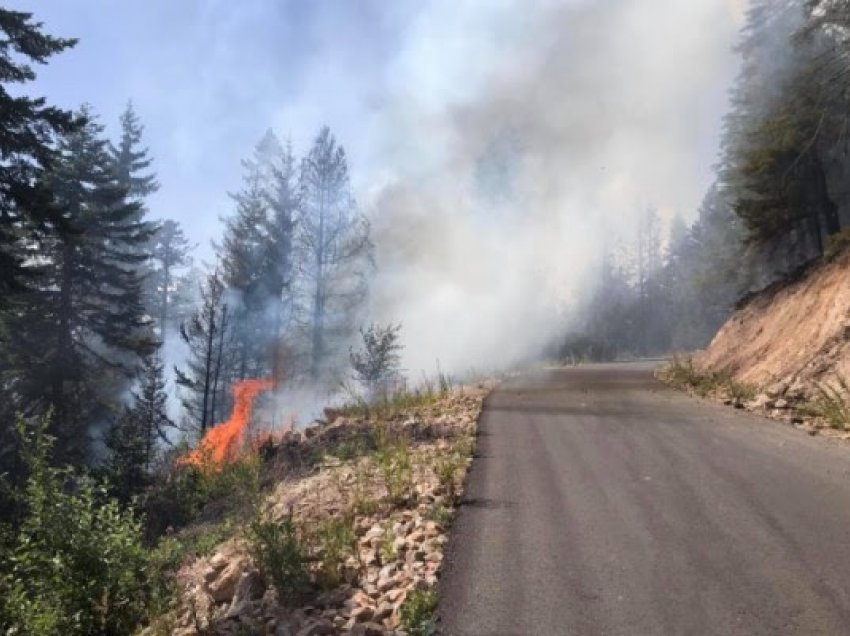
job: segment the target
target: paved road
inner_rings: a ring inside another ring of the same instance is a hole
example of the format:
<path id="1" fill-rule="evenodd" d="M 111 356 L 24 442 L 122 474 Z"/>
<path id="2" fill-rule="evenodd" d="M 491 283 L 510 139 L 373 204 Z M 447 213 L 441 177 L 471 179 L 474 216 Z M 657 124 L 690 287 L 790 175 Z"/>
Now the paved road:
<path id="1" fill-rule="evenodd" d="M 649 364 L 612 364 L 542 372 L 506 383 L 489 397 L 482 420 L 478 452 L 446 557 L 440 611 L 441 630 L 447 636 L 482 635 L 679 635 L 850 634 L 850 446 L 811 437 L 792 428 L 674 392 L 654 381 Z"/>

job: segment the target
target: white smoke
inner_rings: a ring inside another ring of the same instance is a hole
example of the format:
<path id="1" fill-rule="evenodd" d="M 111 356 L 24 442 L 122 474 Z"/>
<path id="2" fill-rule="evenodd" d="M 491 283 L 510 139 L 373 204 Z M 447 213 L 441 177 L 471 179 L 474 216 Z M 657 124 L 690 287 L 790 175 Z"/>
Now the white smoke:
<path id="1" fill-rule="evenodd" d="M 559 2 L 552 0 L 440 0 L 427 3 L 401 36 L 402 46 L 388 69 L 387 95 L 367 123 L 369 184 L 359 196 L 373 223 L 379 270 L 372 297 L 375 320 L 402 322 L 408 371 L 433 370 L 437 358 L 450 372 L 507 364 L 534 350 L 567 324 L 570 309 L 582 292 L 610 232 L 629 233 L 636 212 L 653 204 L 667 219 L 677 212 L 691 217 L 710 182 L 727 92 L 736 71 L 734 48 L 743 5 L 733 0 L 578 0 Z"/>

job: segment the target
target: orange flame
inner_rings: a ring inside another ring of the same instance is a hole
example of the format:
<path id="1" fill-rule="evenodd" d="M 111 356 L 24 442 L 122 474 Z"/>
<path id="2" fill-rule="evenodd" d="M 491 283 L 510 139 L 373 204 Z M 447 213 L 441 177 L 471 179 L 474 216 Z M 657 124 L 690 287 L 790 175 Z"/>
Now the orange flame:
<path id="1" fill-rule="evenodd" d="M 246 431 L 251 419 L 255 399 L 262 392 L 273 388 L 274 382 L 269 379 L 249 379 L 236 382 L 233 386 L 234 408 L 229 419 L 208 429 L 197 448 L 182 459 L 180 463 L 202 467 L 207 465 L 218 466 L 236 459 L 244 444 Z"/>

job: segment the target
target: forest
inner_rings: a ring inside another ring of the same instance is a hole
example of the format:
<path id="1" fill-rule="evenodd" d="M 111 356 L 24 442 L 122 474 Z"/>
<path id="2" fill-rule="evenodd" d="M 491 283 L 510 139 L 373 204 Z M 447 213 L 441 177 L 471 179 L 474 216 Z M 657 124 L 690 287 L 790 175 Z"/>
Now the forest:
<path id="1" fill-rule="evenodd" d="M 36 15 L 0 8 L 0 426 L 0 511 L 0 624 L 7 633 L 124 633 L 144 621 L 159 592 L 154 575 L 128 578 L 130 570 L 152 572 L 155 547 L 168 527 L 180 524 L 174 488 L 188 487 L 175 462 L 233 410 L 232 386 L 249 379 L 268 378 L 277 386 L 318 388 L 327 395 L 359 378 L 362 394 L 371 399 L 395 381 L 400 325 L 375 326 L 368 314 L 369 288 L 377 266 L 369 220 L 354 198 L 347 152 L 327 126 L 315 132 L 311 146 L 299 150 L 269 129 L 241 163 L 243 178 L 239 191 L 228 193 L 230 209 L 208 259 L 203 260 L 178 221 L 160 217 L 148 199 L 159 187 L 155 154 L 146 145 L 144 124 L 130 103 L 120 115 L 120 136 L 108 139 L 100 115 L 87 105 L 66 112 L 27 90 L 38 68 L 77 43 L 45 32 Z M 850 3 L 846 0 L 753 0 L 739 43 L 740 73 L 732 91 L 713 183 L 691 223 L 680 217 L 665 225 L 654 208 L 640 209 L 635 236 L 610 236 L 596 280 L 550 347 L 533 355 L 571 361 L 665 354 L 704 347 L 742 297 L 850 244 L 850 191 L 845 186 L 850 169 Z M 104 619 L 95 589 L 108 579 L 115 613 Z M 175 347 L 187 353 L 176 361 L 168 352 Z"/>
<path id="2" fill-rule="evenodd" d="M 715 182 L 706 193 L 694 222 L 689 225 L 677 217 L 663 229 L 657 212 L 651 208 L 637 211 L 638 229 L 634 236 L 611 237 L 596 285 L 582 311 L 585 319 L 555 349 L 564 357 L 609 359 L 621 354 L 656 355 L 705 347 L 738 302 L 749 294 L 790 275 L 811 262 L 834 254 L 848 239 L 845 229 L 850 219 L 846 182 L 850 162 L 847 118 L 850 8 L 846 2 L 752 1 L 737 49 L 741 69 L 730 96 L 730 110 L 725 116 Z"/>

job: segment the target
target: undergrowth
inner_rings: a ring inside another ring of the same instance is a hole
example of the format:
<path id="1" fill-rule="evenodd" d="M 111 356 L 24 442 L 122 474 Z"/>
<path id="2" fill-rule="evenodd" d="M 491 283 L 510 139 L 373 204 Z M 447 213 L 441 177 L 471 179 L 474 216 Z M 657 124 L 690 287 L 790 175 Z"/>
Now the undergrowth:
<path id="1" fill-rule="evenodd" d="M 720 396 L 743 402 L 753 399 L 756 394 L 755 388 L 735 380 L 728 372 L 704 372 L 696 368 L 691 357 L 682 358 L 676 357 L 662 372 L 660 376 L 673 386 L 682 389 L 689 389 L 701 397 Z"/>

